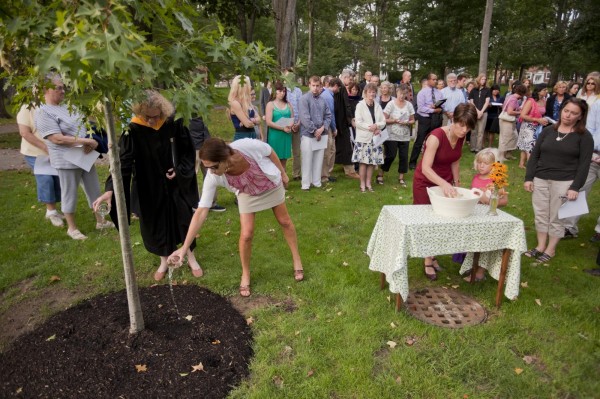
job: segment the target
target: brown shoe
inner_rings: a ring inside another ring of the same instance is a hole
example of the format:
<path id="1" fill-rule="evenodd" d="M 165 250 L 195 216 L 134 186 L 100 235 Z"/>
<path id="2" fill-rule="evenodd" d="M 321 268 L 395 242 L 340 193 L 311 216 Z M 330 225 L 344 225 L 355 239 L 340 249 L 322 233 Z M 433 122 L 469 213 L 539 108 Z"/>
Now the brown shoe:
<path id="1" fill-rule="evenodd" d="M 347 174 L 346 173 L 346 177 L 354 179 L 360 179 L 360 176 L 355 172 Z"/>

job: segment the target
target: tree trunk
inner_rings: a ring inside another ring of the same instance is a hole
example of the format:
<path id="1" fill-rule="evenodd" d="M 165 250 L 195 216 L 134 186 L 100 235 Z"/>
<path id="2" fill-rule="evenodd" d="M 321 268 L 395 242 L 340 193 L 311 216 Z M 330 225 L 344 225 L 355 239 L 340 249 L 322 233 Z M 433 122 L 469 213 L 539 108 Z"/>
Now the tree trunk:
<path id="1" fill-rule="evenodd" d="M 293 66 L 294 60 L 293 35 L 295 31 L 296 17 L 296 0 L 273 0 L 273 9 L 275 17 L 276 37 L 277 59 L 280 67 L 285 68 Z"/>
<path id="2" fill-rule="evenodd" d="M 240 31 L 241 37 L 241 41 L 242 39 L 245 43 L 249 43 L 248 38 L 246 23 L 246 18 L 245 13 L 242 7 L 239 7 L 237 17 L 238 26 Z"/>
<path id="3" fill-rule="evenodd" d="M 6 106 L 8 98 L 8 94 L 6 90 L 4 89 L 5 81 L 7 79 L 0 79 L 0 118 L 12 118 L 12 117 L 6 108 Z"/>
<path id="4" fill-rule="evenodd" d="M 486 5 L 481 40 L 480 52 L 479 71 L 480 74 L 483 73 L 487 74 L 488 53 L 489 47 L 489 37 L 492 18 L 493 8 L 493 0 L 486 0 Z"/>
<path id="5" fill-rule="evenodd" d="M 573 19 L 573 15 L 569 8 L 568 2 L 565 0 L 559 0 L 556 5 L 555 26 L 552 41 L 552 46 L 554 55 L 551 57 L 549 67 L 551 73 L 548 84 L 549 87 L 553 86 L 558 80 L 562 65 L 564 65 L 564 58 L 566 43 L 563 39 L 566 35 L 569 21 Z"/>
<path id="6" fill-rule="evenodd" d="M 119 232 L 123 262 L 130 321 L 130 335 L 141 331 L 145 328 L 135 273 L 131 242 L 127 214 L 127 210 L 121 170 L 121 166 L 116 139 L 113 108 L 111 101 L 106 99 L 104 111 L 109 144 L 109 153 L 110 167 L 117 210 L 119 226 Z"/>
<path id="7" fill-rule="evenodd" d="M 312 72 L 313 60 L 314 32 L 314 25 L 313 8 L 313 4 L 314 6 L 313 0 L 307 0 L 308 16 L 308 44 L 307 67 L 307 75 L 311 76 Z"/>
<path id="8" fill-rule="evenodd" d="M 253 37 L 254 29 L 256 18 L 256 12 L 257 11 L 253 10 L 249 23 L 248 29 L 247 32 L 247 36 L 248 42 L 246 43 L 250 43 L 253 41 Z"/>
<path id="9" fill-rule="evenodd" d="M 499 65 L 499 61 L 496 61 L 495 66 L 494 75 L 493 84 L 497 84 L 499 79 L 501 82 L 501 77 L 500 75 L 500 80 L 498 76 Z M 500 72 L 501 74 L 501 69 Z"/>

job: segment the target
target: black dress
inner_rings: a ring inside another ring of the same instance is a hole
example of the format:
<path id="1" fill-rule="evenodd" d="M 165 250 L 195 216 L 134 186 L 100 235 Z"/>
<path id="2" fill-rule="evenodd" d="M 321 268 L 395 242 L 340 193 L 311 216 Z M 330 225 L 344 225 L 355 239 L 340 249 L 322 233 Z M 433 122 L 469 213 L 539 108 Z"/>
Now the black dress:
<path id="1" fill-rule="evenodd" d="M 129 215 L 130 206 L 129 195 L 132 175 L 135 174 L 135 183 L 139 198 L 139 208 L 140 228 L 145 248 L 151 253 L 161 256 L 169 256 L 185 239 L 193 213 L 193 208 L 197 207 L 199 199 L 195 168 L 195 152 L 193 143 L 188 130 L 181 119 L 177 120 L 169 118 L 158 130 L 132 122 L 129 126 L 129 130 L 121 136 L 119 142 L 121 169 L 127 205 L 127 214 Z M 114 194 L 111 212 L 111 218 L 118 227 L 115 201 Z M 176 177 L 170 181 L 166 176 L 167 171 L 175 164 Z M 106 191 L 114 191 L 110 174 L 105 185 Z M 173 152 L 171 140 L 173 138 L 174 148 Z M 195 247 L 195 240 L 190 248 Z"/>
<path id="2" fill-rule="evenodd" d="M 487 118 L 485 130 L 486 132 L 499 134 L 499 121 L 498 117 L 502 110 L 502 106 L 490 105 L 487 110 Z M 493 95 L 490 99 L 490 103 L 504 103 L 504 97 L 498 97 L 494 98 Z"/>

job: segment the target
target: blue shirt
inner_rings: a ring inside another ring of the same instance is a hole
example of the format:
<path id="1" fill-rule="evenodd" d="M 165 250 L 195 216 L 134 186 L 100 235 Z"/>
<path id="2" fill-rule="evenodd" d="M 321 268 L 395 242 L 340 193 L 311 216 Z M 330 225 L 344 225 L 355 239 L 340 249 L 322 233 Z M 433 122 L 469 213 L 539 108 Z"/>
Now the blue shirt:
<path id="1" fill-rule="evenodd" d="M 594 142 L 594 151 L 600 151 L 600 101 L 596 101 L 589 109 L 587 117 L 586 126 L 587 130 L 592 134 Z"/>
<path id="2" fill-rule="evenodd" d="M 287 92 L 287 100 L 291 105 L 293 109 L 294 113 L 294 124 L 298 123 L 299 119 L 299 101 L 302 96 L 302 92 L 300 88 L 297 87 L 292 90 L 289 89 L 291 88 L 286 88 Z"/>
<path id="3" fill-rule="evenodd" d="M 441 92 L 443 96 L 446 100 L 442 107 L 444 112 L 448 112 L 453 113 L 455 109 L 459 104 L 466 103 L 467 101 L 464 94 L 461 89 L 456 88 L 445 87 Z"/>
<path id="4" fill-rule="evenodd" d="M 325 99 L 327 105 L 329 109 L 330 113 L 334 114 L 334 101 L 333 92 L 328 88 L 324 88 L 320 96 Z M 337 131 L 336 126 L 335 118 L 333 116 L 331 119 L 331 124 L 330 122 L 329 129 L 333 132 Z"/>
<path id="5" fill-rule="evenodd" d="M 429 118 L 434 111 L 434 109 L 430 106 L 434 104 L 434 96 L 436 101 L 440 100 L 444 98 L 441 92 L 436 88 L 432 88 L 428 86 L 424 86 L 419 92 L 417 96 L 417 114 L 418 114 L 424 117 Z"/>
<path id="6" fill-rule="evenodd" d="M 326 128 L 323 132 L 323 136 L 327 134 L 327 128 L 331 124 L 332 115 L 324 99 L 320 96 L 315 96 L 309 91 L 300 98 L 299 106 L 300 131 L 302 136 L 314 137 L 314 132 L 323 126 L 325 126 Z"/>

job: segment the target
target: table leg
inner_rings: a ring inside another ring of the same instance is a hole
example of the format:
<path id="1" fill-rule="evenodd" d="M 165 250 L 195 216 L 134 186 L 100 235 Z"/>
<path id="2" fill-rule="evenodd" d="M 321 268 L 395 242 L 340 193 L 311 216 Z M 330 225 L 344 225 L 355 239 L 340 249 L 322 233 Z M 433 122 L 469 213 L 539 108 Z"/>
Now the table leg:
<path id="1" fill-rule="evenodd" d="M 385 287 L 386 282 L 386 278 L 385 273 L 380 273 L 380 288 L 382 291 Z"/>
<path id="2" fill-rule="evenodd" d="M 470 283 L 474 285 L 476 277 L 477 270 L 479 267 L 480 252 L 475 252 L 473 256 L 473 260 L 472 267 L 470 275 Z"/>
<path id="3" fill-rule="evenodd" d="M 501 268 L 498 284 L 496 296 L 496 306 L 498 310 L 501 306 L 502 300 L 504 283 L 505 283 L 507 269 L 510 256 L 512 251 L 507 248 L 503 250 Z"/>
<path id="4" fill-rule="evenodd" d="M 403 304 L 402 298 L 399 292 L 398 294 L 397 292 L 396 297 L 396 309 L 395 307 L 396 312 L 399 312 Z"/>

